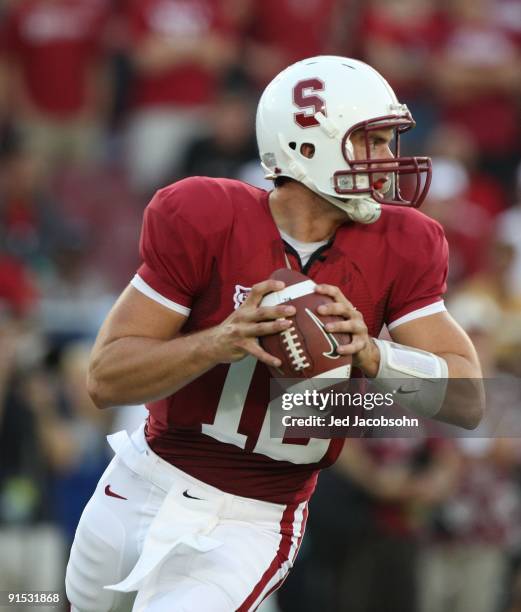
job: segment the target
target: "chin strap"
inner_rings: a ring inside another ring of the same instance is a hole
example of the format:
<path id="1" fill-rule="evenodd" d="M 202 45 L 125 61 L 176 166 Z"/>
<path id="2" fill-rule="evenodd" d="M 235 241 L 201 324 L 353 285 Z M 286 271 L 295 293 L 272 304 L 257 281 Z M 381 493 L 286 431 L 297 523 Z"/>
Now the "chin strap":
<path id="1" fill-rule="evenodd" d="M 370 197 L 354 198 L 347 200 L 342 200 L 317 192 L 322 197 L 345 212 L 352 221 L 364 224 L 371 224 L 377 221 L 381 214 L 381 205 Z"/>
<path id="2" fill-rule="evenodd" d="M 299 180 L 318 195 L 332 204 L 344 211 L 351 220 L 363 224 L 371 224 L 377 221 L 381 214 L 381 205 L 369 196 L 364 196 L 343 200 L 323 193 L 317 190 L 316 186 L 310 181 L 305 178 Z"/>

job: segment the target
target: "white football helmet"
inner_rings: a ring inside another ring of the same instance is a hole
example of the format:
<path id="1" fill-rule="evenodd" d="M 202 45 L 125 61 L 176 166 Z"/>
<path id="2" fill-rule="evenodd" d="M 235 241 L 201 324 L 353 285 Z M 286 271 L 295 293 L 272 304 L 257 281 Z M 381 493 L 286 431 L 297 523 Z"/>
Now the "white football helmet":
<path id="1" fill-rule="evenodd" d="M 415 126 L 407 106 L 399 103 L 390 85 L 377 71 L 361 61 L 337 56 L 317 56 L 293 64 L 277 75 L 264 91 L 258 105 L 256 122 L 257 138 L 262 165 L 267 174 L 266 178 L 289 177 L 304 184 L 310 189 L 346 212 L 351 219 L 363 223 L 373 223 L 380 217 L 381 203 L 418 207 L 424 199 L 430 185 L 431 163 L 428 157 L 400 157 L 399 134 Z M 393 128 L 395 133 L 394 159 L 370 159 L 369 131 L 383 128 Z M 366 158 L 355 160 L 350 136 L 357 129 L 365 132 Z M 408 175 L 416 182 L 405 189 L 400 187 L 400 176 Z M 301 146 L 308 143 L 314 146 L 314 154 L 310 158 L 302 154 Z M 387 177 L 386 191 L 382 191 L 382 173 Z"/>

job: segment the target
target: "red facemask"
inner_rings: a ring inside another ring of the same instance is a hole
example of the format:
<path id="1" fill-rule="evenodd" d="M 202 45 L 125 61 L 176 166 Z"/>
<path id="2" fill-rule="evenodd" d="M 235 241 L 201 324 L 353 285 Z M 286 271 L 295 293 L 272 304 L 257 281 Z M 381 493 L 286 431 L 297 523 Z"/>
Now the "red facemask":
<path id="1" fill-rule="evenodd" d="M 334 177 L 334 189 L 339 196 L 368 194 L 377 202 L 384 204 L 407 206 L 418 208 L 425 199 L 430 185 L 432 171 L 430 157 L 400 157 L 400 135 L 415 126 L 415 122 L 410 115 L 404 116 L 390 115 L 362 122 L 355 125 L 345 134 L 342 140 L 342 153 L 348 165 L 348 169 L 335 172 Z M 378 130 L 392 127 L 395 131 L 395 143 L 394 158 L 388 159 L 371 158 L 371 154 L 369 136 L 371 131 Z M 365 138 L 366 159 L 350 159 L 346 145 L 351 135 L 358 130 L 363 130 Z M 391 178 L 391 186 L 384 192 L 383 187 L 388 182 L 381 174 Z"/>

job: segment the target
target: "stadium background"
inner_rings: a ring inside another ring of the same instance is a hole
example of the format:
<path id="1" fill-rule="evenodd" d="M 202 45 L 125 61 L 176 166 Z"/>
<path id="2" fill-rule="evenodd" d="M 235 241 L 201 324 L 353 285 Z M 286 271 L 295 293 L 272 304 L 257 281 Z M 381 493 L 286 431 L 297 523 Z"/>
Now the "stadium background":
<path id="1" fill-rule="evenodd" d="M 103 436 L 124 426 L 130 429 L 144 417 L 142 406 L 96 411 L 84 390 L 84 375 L 90 347 L 101 320 L 135 271 L 141 213 L 154 189 L 186 175 L 228 176 L 264 184 L 256 158 L 252 116 L 260 90 L 282 67 L 301 58 L 323 53 L 347 55 L 368 61 L 385 75 L 419 122 L 408 140 L 408 150 L 434 157 L 434 182 L 422 210 L 442 222 L 451 245 L 448 306 L 476 343 L 488 378 L 521 376 L 521 3 L 517 0 L 61 0 L 1 0 L 0 13 L 0 590 L 61 589 L 66 555 L 80 514 L 110 456 Z M 438 440 L 379 440 L 350 444 L 337 467 L 324 473 L 312 505 L 308 534 L 291 578 L 264 610 L 378 612 L 485 612 L 521 610 L 521 440 L 493 438 L 486 439 Z M 521 398 L 512 396 L 509 407 L 519 409 Z"/>

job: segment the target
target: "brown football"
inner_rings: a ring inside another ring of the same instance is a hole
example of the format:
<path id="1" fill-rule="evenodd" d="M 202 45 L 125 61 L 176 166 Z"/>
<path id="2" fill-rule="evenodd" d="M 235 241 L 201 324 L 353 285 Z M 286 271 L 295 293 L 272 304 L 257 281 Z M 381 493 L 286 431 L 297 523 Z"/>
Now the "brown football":
<path id="1" fill-rule="evenodd" d="M 348 344 L 351 340 L 350 334 L 333 334 L 325 330 L 324 325 L 343 318 L 336 316 L 320 316 L 317 311 L 319 305 L 331 302 L 332 298 L 314 292 L 315 282 L 300 272 L 286 268 L 281 268 L 272 273 L 270 278 L 283 281 L 286 286 L 283 290 L 266 295 L 261 302 L 261 306 L 272 306 L 282 303 L 292 304 L 296 309 L 296 313 L 290 318 L 294 324 L 283 332 L 258 338 L 262 347 L 269 353 L 279 358 L 282 363 L 280 368 L 269 368 L 272 376 L 278 378 L 310 378 L 317 377 L 341 379 L 349 378 L 351 373 L 352 356 L 336 354 L 336 347 L 341 344 Z"/>

